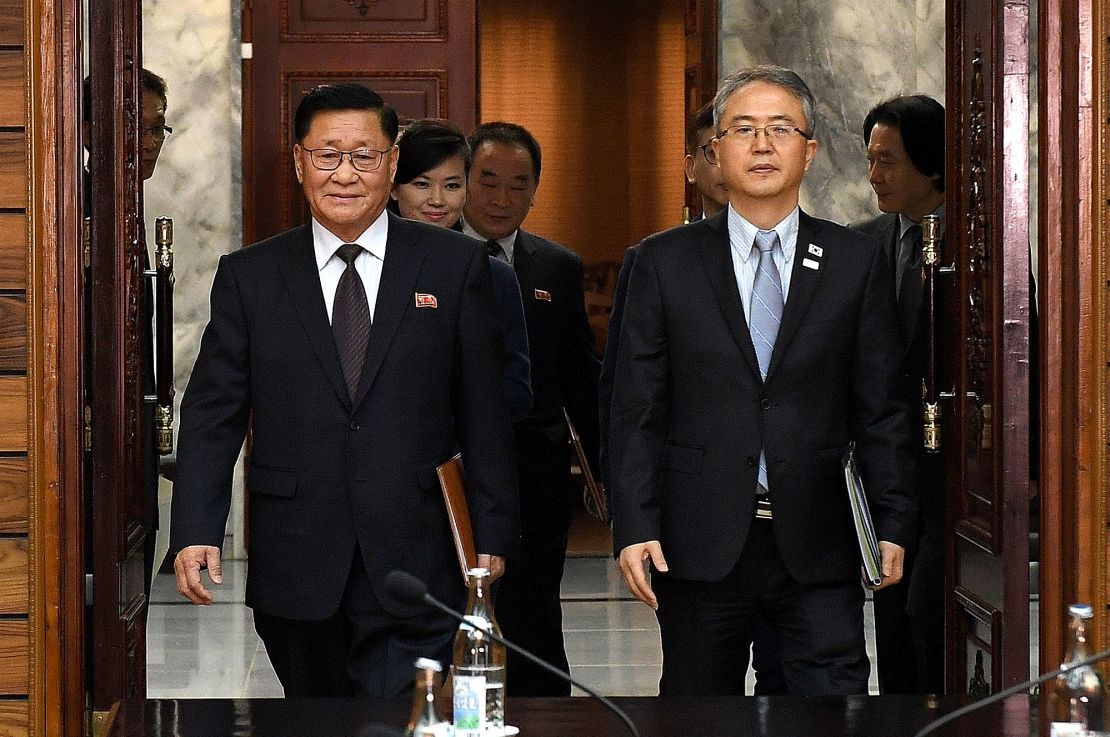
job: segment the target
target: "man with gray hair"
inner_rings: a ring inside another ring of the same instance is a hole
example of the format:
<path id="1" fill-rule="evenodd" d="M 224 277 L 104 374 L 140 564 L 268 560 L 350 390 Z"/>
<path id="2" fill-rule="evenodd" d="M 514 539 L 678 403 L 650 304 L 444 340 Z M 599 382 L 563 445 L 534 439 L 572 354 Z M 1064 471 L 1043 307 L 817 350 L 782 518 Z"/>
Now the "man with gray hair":
<path id="1" fill-rule="evenodd" d="M 900 348 L 891 276 L 877 241 L 803 212 L 798 205 L 801 182 L 817 151 L 815 101 L 805 83 L 788 68 L 761 66 L 738 70 L 724 79 L 713 105 L 717 133 L 709 149 L 729 189 L 729 205 L 722 214 L 649 237 L 642 243 L 631 275 L 615 373 L 610 430 L 614 543 L 628 590 L 658 612 L 663 650 L 662 694 L 742 694 L 754 624 L 765 615 L 779 634 L 787 690 L 794 695 L 866 694 L 869 669 L 864 642 L 860 561 L 841 461 L 853 443 L 880 541 L 884 588 L 901 580 L 904 548 L 916 525 L 916 505 L 909 479 L 913 464 L 907 408 L 894 383 Z"/>

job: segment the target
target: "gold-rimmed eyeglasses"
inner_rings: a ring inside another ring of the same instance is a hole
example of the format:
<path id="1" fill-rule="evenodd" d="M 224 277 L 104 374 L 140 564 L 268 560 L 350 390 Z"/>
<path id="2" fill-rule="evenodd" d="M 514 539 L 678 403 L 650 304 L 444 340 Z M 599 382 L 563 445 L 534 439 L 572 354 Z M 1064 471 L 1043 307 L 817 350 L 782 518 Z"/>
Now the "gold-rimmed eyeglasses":
<path id="1" fill-rule="evenodd" d="M 349 158 L 352 165 L 358 172 L 373 172 L 379 168 L 386 154 L 393 150 L 393 147 L 383 150 L 363 148 L 347 151 L 342 151 L 331 148 L 313 148 L 302 147 L 308 153 L 311 162 L 315 168 L 325 171 L 332 171 L 338 169 L 345 157 Z"/>
<path id="2" fill-rule="evenodd" d="M 744 142 L 753 142 L 761 131 L 771 143 L 784 143 L 795 134 L 799 134 L 808 141 L 811 137 L 809 133 L 798 127 L 785 124 L 774 124 L 760 127 L 745 125 L 731 126 L 719 132 L 716 137 L 717 140 L 724 140 L 728 138 Z M 716 154 L 710 145 L 701 146 L 706 160 L 712 164 L 719 163 Z"/>

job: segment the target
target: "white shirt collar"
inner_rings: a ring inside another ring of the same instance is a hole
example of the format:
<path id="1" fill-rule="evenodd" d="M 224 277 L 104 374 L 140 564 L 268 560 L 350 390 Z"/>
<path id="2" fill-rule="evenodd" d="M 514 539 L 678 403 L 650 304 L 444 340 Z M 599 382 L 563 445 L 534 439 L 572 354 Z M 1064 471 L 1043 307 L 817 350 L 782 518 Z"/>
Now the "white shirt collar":
<path id="1" fill-rule="evenodd" d="M 727 209 L 727 223 L 732 245 L 737 251 L 742 260 L 747 261 L 751 253 L 756 234 L 760 229 L 734 210 L 730 202 Z M 784 258 L 788 264 L 793 257 L 799 228 L 800 217 L 800 209 L 797 205 L 786 217 L 772 228 L 778 235 Z"/>
<path id="2" fill-rule="evenodd" d="M 354 241 L 343 241 L 312 217 L 312 229 L 314 250 L 318 270 L 322 270 L 328 262 L 335 254 L 339 247 L 349 242 L 356 243 L 379 260 L 384 261 L 388 231 L 388 212 L 384 210 Z"/>
<path id="3" fill-rule="evenodd" d="M 518 231 L 517 229 L 507 236 L 496 240 L 502 247 L 507 255 L 511 258 L 513 249 Z M 468 224 L 465 217 L 461 217 L 462 229 L 464 234 L 484 242 L 490 240 L 476 231 L 473 227 Z"/>
<path id="4" fill-rule="evenodd" d="M 915 225 L 921 224 L 915 222 L 900 212 L 898 215 L 899 225 L 899 239 L 901 239 L 909 229 Z M 945 206 L 943 202 L 932 214 L 937 215 L 939 219 L 939 232 L 943 235 L 945 223 Z"/>

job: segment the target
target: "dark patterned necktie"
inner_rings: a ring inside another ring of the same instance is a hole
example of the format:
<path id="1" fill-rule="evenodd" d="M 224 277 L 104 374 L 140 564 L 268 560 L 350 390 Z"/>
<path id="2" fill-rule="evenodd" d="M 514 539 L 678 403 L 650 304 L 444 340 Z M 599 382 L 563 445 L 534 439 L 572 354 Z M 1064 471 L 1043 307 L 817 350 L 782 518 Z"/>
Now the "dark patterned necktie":
<path id="1" fill-rule="evenodd" d="M 501 245 L 497 240 L 488 240 L 486 244 L 489 256 L 504 261 L 506 261 L 504 250 Z"/>
<path id="2" fill-rule="evenodd" d="M 371 325 L 370 314 L 366 292 L 362 281 L 355 267 L 355 260 L 363 250 L 358 244 L 345 244 L 336 250 L 336 255 L 346 263 L 346 267 L 339 280 L 333 304 L 332 319 L 332 329 L 342 369 L 350 397 L 354 400 L 367 349 Z"/>
<path id="3" fill-rule="evenodd" d="M 921 256 L 923 245 L 922 228 L 920 224 L 913 224 L 903 235 L 900 241 L 899 246 L 896 280 L 896 295 L 900 297 L 907 274 L 916 275 L 920 279 Z"/>

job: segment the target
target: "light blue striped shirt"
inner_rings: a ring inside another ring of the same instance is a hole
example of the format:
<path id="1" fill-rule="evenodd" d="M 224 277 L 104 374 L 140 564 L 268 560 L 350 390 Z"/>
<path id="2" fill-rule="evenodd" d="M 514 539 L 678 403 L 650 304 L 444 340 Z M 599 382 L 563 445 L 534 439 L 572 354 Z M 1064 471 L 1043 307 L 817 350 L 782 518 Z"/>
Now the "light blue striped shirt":
<path id="1" fill-rule="evenodd" d="M 759 257 L 757 249 L 753 248 L 756 234 L 760 229 L 736 212 L 729 203 L 727 217 L 731 254 L 737 286 L 741 297 L 746 322 L 750 323 L 750 307 L 755 276 L 758 269 Z M 795 207 L 790 214 L 772 229 L 778 234 L 781 248 L 772 255 L 779 271 L 784 301 L 784 306 L 788 297 L 791 274 L 799 227 L 799 208 Z"/>

